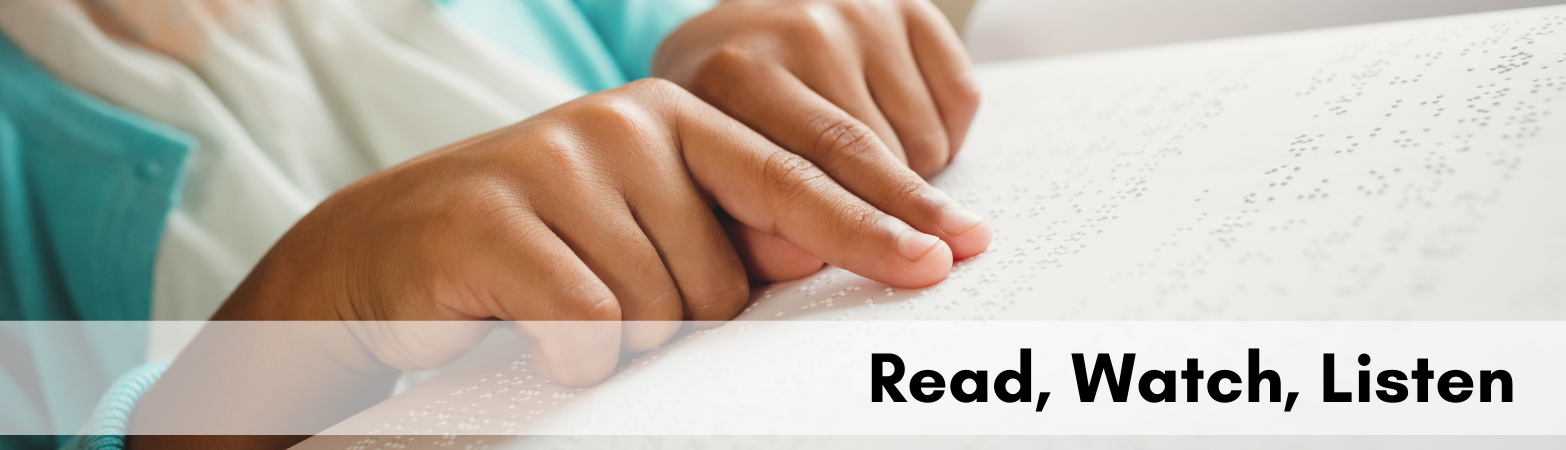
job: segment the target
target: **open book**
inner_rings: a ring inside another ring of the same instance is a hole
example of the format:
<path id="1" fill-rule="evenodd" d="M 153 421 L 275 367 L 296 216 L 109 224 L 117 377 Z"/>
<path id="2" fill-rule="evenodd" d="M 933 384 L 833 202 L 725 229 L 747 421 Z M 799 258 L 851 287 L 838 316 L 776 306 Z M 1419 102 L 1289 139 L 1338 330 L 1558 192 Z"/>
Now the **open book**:
<path id="1" fill-rule="evenodd" d="M 805 279 L 755 288 L 752 302 L 735 322 L 710 331 L 682 334 L 661 348 L 627 360 L 603 386 L 579 390 L 555 386 L 530 373 L 526 343 L 514 338 L 329 430 L 328 434 L 377 435 L 377 439 L 319 436 L 300 448 L 380 448 L 388 444 L 510 445 L 461 435 L 572 434 L 592 423 L 704 422 L 713 433 L 756 415 L 688 409 L 679 393 L 700 390 L 708 372 L 768 357 L 734 350 L 733 341 L 773 342 L 799 338 L 745 325 L 747 321 L 997 320 L 1566 320 L 1566 7 L 1549 7 L 984 65 L 979 70 L 985 100 L 963 152 L 933 183 L 993 222 L 997 238 L 988 253 L 959 263 L 947 281 L 927 289 L 895 290 L 832 267 Z"/>

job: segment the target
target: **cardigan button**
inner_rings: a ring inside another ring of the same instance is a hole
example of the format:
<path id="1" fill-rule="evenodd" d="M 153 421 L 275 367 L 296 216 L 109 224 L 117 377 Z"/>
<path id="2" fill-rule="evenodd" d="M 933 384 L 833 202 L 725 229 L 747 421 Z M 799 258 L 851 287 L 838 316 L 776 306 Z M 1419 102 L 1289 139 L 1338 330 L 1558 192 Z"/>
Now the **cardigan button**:
<path id="1" fill-rule="evenodd" d="M 137 166 L 137 170 L 136 168 L 137 175 L 144 179 L 154 179 L 163 176 L 163 169 L 161 164 L 154 162 L 146 162 Z"/>

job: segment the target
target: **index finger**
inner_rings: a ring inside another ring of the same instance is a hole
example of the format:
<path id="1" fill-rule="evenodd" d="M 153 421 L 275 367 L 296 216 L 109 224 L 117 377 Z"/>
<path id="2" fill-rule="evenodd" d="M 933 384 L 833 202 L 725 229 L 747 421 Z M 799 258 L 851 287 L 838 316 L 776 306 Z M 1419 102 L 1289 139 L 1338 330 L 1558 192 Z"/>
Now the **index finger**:
<path id="1" fill-rule="evenodd" d="M 753 76 L 750 82 L 770 84 L 773 88 L 764 95 L 745 96 L 746 111 L 767 111 L 766 117 L 741 114 L 740 118 L 751 123 L 767 123 L 765 127 L 756 130 L 822 168 L 846 189 L 882 211 L 899 218 L 922 232 L 942 238 L 959 259 L 974 257 L 987 249 L 993 235 L 988 223 L 927 182 L 889 151 L 873 129 L 838 107 L 786 72 Z"/>
<path id="2" fill-rule="evenodd" d="M 843 188 L 810 161 L 781 148 L 719 111 L 687 94 L 678 102 L 677 129 L 681 150 L 693 178 L 715 198 L 725 211 L 742 223 L 781 238 L 828 263 L 871 279 L 900 287 L 923 287 L 944 280 L 953 265 L 952 252 L 945 242 L 875 208 Z"/>

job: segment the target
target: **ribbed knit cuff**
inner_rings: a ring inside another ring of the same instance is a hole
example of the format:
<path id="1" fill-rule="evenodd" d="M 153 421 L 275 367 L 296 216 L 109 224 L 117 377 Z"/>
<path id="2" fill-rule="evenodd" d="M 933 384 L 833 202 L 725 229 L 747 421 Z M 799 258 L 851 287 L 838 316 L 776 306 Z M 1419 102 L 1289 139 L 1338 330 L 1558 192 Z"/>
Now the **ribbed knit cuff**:
<path id="1" fill-rule="evenodd" d="M 131 415 L 140 399 L 169 366 L 171 361 L 165 360 L 142 364 L 123 375 L 114 382 L 104 394 L 80 434 L 63 445 L 62 450 L 121 450 L 125 448 L 125 436 Z"/>

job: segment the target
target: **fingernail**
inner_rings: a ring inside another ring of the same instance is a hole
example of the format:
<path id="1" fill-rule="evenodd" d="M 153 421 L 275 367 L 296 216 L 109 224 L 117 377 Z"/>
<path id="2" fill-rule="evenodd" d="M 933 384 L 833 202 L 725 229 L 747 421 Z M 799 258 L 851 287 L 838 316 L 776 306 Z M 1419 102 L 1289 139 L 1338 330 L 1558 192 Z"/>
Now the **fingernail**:
<path id="1" fill-rule="evenodd" d="M 898 236 L 897 243 L 899 253 L 906 259 L 912 262 L 916 262 L 924 255 L 930 251 L 940 241 L 936 237 L 916 231 L 912 229 L 907 229 Z"/>
<path id="2" fill-rule="evenodd" d="M 943 211 L 942 215 L 938 222 L 938 228 L 949 236 L 953 236 L 958 235 L 973 229 L 979 225 L 983 220 L 980 216 L 960 207 L 954 206 Z"/>

